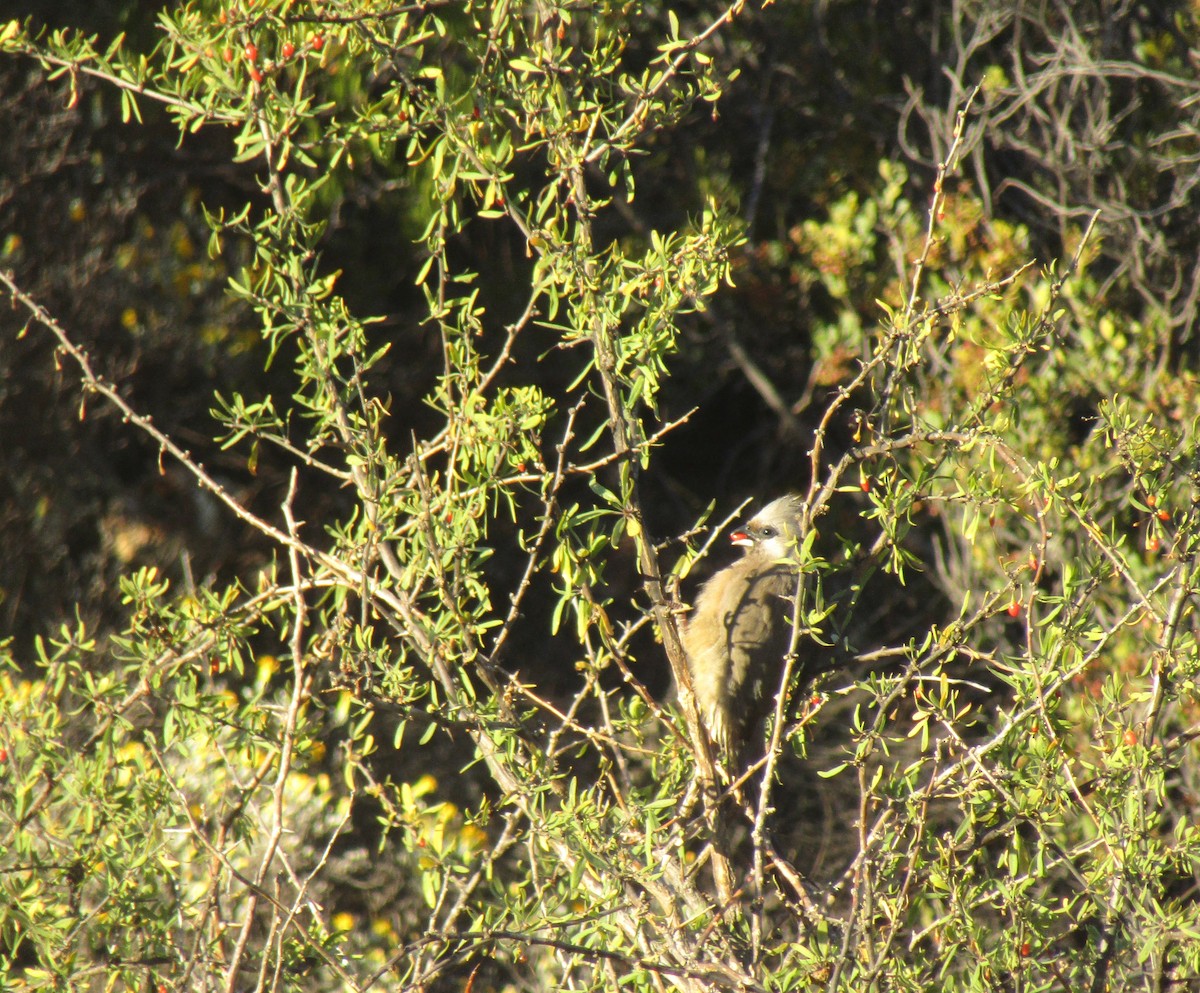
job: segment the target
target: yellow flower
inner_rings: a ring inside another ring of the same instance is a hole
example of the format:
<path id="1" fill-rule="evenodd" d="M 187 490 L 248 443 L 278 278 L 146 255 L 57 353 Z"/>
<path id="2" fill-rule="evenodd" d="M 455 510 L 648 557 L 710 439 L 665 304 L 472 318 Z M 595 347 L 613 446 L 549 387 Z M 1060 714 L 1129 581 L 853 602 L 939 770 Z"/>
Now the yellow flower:
<path id="1" fill-rule="evenodd" d="M 378 937 L 391 941 L 397 940 L 398 936 L 392 924 L 389 920 L 382 918 L 375 918 L 371 924 L 371 932 Z"/>

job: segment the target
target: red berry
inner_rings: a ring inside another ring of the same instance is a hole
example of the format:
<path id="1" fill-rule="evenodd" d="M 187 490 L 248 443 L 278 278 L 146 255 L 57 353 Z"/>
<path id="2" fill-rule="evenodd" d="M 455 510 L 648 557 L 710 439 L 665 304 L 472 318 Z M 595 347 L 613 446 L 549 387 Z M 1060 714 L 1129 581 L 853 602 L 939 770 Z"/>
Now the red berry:
<path id="1" fill-rule="evenodd" d="M 1025 942 L 1020 945 L 1019 950 L 1020 957 L 1029 957 L 1031 953 L 1031 947 L 1029 943 Z"/>
<path id="2" fill-rule="evenodd" d="M 1157 496 L 1154 494 L 1149 494 L 1146 498 L 1146 504 L 1151 508 L 1155 507 L 1157 503 Z"/>
<path id="3" fill-rule="evenodd" d="M 1010 604 L 1007 610 L 1008 615 L 1014 618 L 1018 617 L 1021 611 L 1021 605 L 1015 598 Z"/>
<path id="4" fill-rule="evenodd" d="M 1137 744 L 1138 738 L 1137 733 L 1132 729 L 1127 729 L 1124 733 L 1123 738 L 1125 745 L 1132 747 Z"/>
<path id="5" fill-rule="evenodd" d="M 1164 522 L 1169 520 L 1170 516 L 1169 512 L 1164 509 L 1160 509 L 1157 514 L 1158 519 Z"/>
<path id="6" fill-rule="evenodd" d="M 0 763 L 7 762 L 9 757 L 7 749 L 1 746 L 0 747 Z"/>
<path id="7" fill-rule="evenodd" d="M 283 44 L 281 50 L 281 54 L 284 59 L 289 59 L 295 54 L 295 45 L 289 41 Z"/>
<path id="8" fill-rule="evenodd" d="M 1147 538 L 1146 547 L 1149 552 L 1157 552 L 1160 546 L 1160 540 L 1158 536 L 1153 536 L 1153 535 Z"/>
<path id="9" fill-rule="evenodd" d="M 258 55 L 258 50 L 255 44 L 251 42 L 246 44 L 244 50 L 246 58 L 251 62 L 256 62 Z"/>
<path id="10" fill-rule="evenodd" d="M 251 67 L 249 74 L 251 79 L 257 84 L 261 84 L 263 80 L 263 73 L 256 67 Z"/>
<path id="11" fill-rule="evenodd" d="M 310 44 L 314 51 L 322 51 L 325 41 L 325 39 L 323 35 L 318 33 L 313 35 L 310 40 Z"/>
<path id="12" fill-rule="evenodd" d="M 232 62 L 233 58 L 233 52 L 231 48 L 226 47 L 223 51 L 222 56 L 225 62 L 228 63 Z"/>

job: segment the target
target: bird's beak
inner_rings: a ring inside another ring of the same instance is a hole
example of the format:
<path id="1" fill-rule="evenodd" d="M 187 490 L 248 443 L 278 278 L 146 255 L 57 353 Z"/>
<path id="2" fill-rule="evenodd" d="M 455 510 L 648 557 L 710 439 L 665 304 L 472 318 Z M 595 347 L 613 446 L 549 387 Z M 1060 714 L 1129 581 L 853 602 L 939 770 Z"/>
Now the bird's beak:
<path id="1" fill-rule="evenodd" d="M 745 531 L 739 530 L 731 533 L 730 538 L 731 543 L 735 545 L 748 547 L 753 545 L 753 540 Z"/>

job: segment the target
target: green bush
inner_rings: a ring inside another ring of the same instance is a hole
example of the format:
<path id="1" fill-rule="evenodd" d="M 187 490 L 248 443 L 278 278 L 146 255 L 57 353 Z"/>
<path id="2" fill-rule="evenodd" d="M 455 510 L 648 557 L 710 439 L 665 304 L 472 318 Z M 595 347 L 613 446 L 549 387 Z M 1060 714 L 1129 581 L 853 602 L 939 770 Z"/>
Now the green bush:
<path id="1" fill-rule="evenodd" d="M 81 85 L 116 94 L 130 123 L 167 114 L 185 145 L 207 131 L 224 135 L 230 168 L 252 169 L 260 189 L 246 204 L 204 203 L 211 264 L 190 271 L 199 283 L 229 272 L 226 318 L 254 325 L 210 335 L 215 365 L 250 353 L 263 378 L 210 381 L 212 425 L 163 430 L 67 325 L 6 270 L 0 276 L 27 337 L 44 339 L 88 406 L 110 408 L 170 472 L 182 471 L 248 550 L 205 577 L 149 563 L 120 580 L 120 624 L 46 623 L 32 653 L 10 639 L 0 697 L 0 974 L 5 989 L 321 990 L 414 989 L 1167 989 L 1200 973 L 1195 891 L 1197 482 L 1195 381 L 1163 308 L 1136 309 L 1105 280 L 1103 220 L 1088 212 L 1064 227 L 1058 261 L 1035 263 L 1040 232 L 994 214 L 981 187 L 957 177 L 988 94 L 955 100 L 937 169 L 916 179 L 897 156 L 881 156 L 845 190 L 829 179 L 806 218 L 762 239 L 749 228 L 720 165 L 667 199 L 667 148 L 713 120 L 747 59 L 744 42 L 769 11 L 624 5 L 245 3 L 164 9 L 154 50 L 10 23 L 0 33 L 4 54 L 36 63 L 73 100 Z M 767 756 L 733 797 L 696 728 L 677 625 L 708 547 L 695 500 L 676 537 L 660 540 L 663 450 L 688 418 L 673 392 L 705 389 L 703 326 L 731 321 L 728 354 L 787 428 L 805 508 L 798 666 L 780 691 Z M 772 278 L 807 306 L 803 336 L 781 309 L 770 352 L 802 364 L 773 384 L 727 314 L 736 284 L 765 293 Z M 353 200 L 366 195 L 412 256 L 384 260 L 331 226 Z M 356 304 L 395 269 L 417 288 L 394 314 Z M 337 239 L 361 269 L 339 273 L 322 256 Z M 663 703 L 667 670 L 681 686 L 678 703 Z"/>

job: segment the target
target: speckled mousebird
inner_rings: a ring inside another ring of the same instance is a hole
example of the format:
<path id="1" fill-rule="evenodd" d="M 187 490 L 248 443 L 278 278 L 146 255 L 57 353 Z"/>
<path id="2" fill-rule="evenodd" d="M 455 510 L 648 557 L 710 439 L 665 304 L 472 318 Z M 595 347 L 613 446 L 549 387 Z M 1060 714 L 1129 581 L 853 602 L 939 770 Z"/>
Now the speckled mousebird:
<path id="1" fill-rule="evenodd" d="M 702 720 L 728 766 L 739 763 L 754 733 L 772 706 L 792 637 L 792 621 L 799 571 L 795 559 L 802 499 L 791 494 L 767 504 L 744 525 L 729 536 L 732 543 L 746 548 L 743 558 L 712 576 L 701 588 L 683 632 L 683 643 L 688 659 L 695 697 Z"/>

